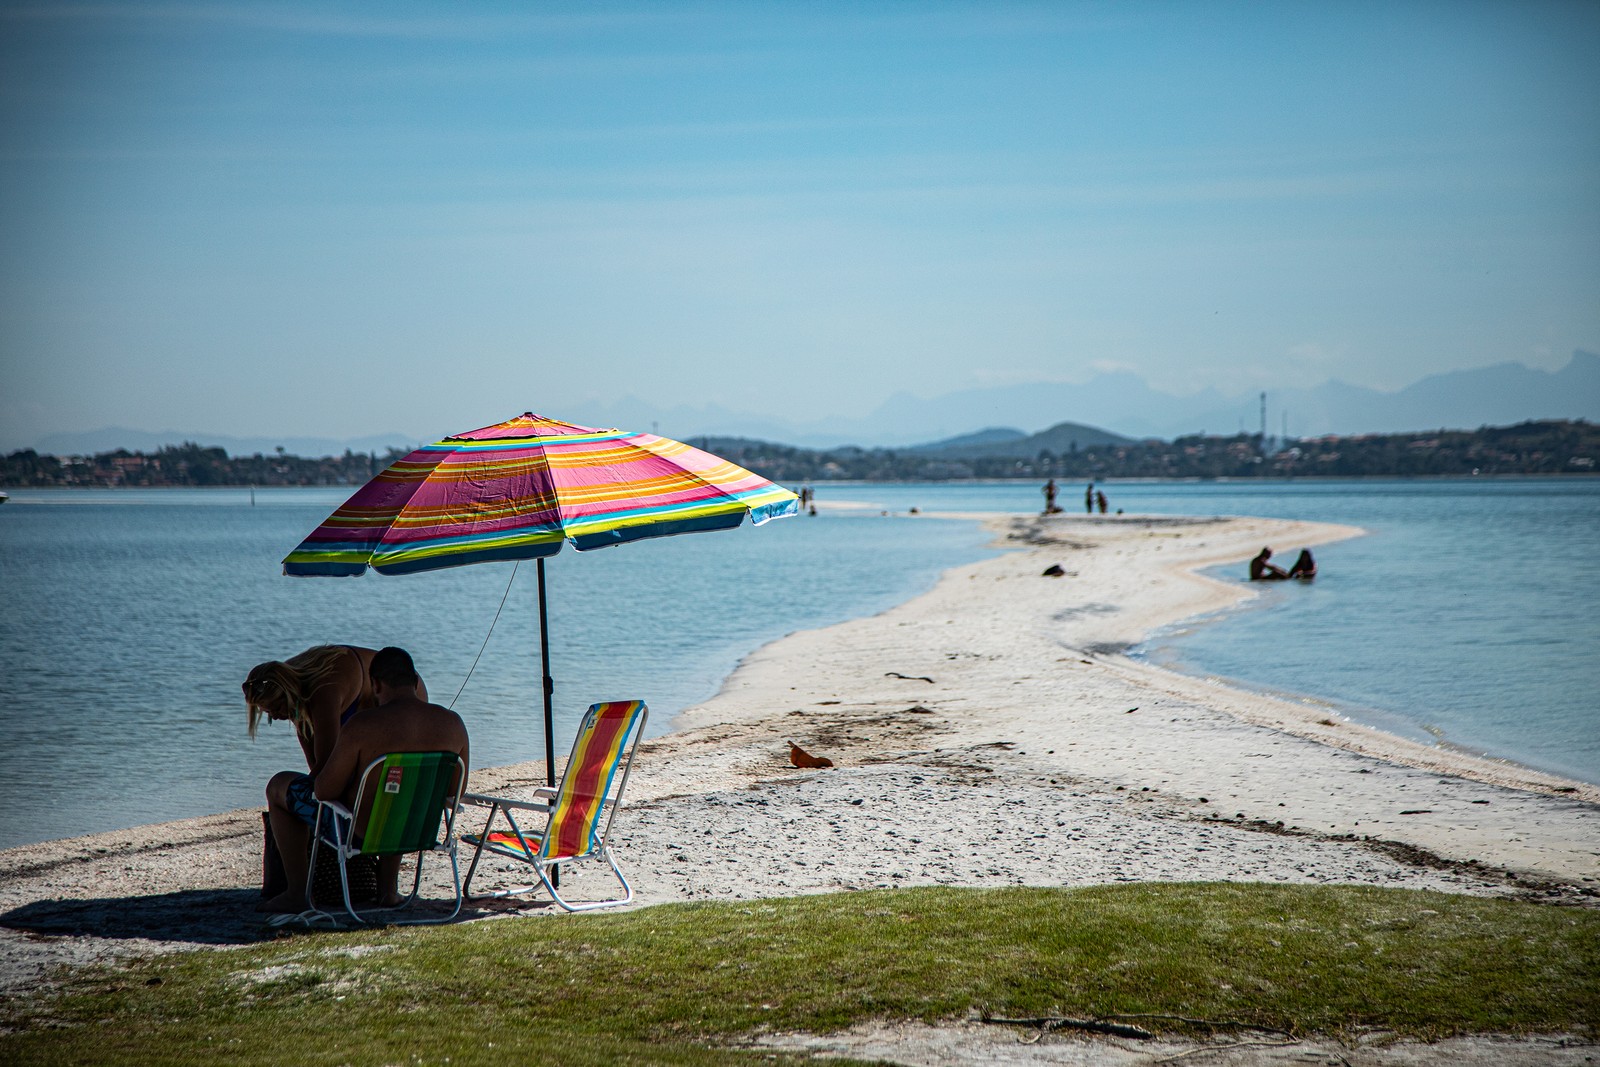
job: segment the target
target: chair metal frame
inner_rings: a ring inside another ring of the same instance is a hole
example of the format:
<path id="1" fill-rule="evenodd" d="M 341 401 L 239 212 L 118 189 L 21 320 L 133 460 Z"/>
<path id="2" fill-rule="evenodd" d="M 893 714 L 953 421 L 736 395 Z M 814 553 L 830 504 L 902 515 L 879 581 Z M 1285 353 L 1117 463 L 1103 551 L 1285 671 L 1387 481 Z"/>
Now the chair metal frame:
<path id="1" fill-rule="evenodd" d="M 312 828 L 314 840 L 321 840 L 333 849 L 338 865 L 345 910 L 357 923 L 434 924 L 450 922 L 460 914 L 464 896 L 458 861 L 458 845 L 454 830 L 455 819 L 460 809 L 468 774 L 467 761 L 455 753 L 438 752 L 455 760 L 460 772 L 453 793 L 447 789 L 440 817 L 443 822 L 443 832 L 430 847 L 402 851 L 401 855 L 415 853 L 417 857 L 414 882 L 409 896 L 398 905 L 367 909 L 367 916 L 356 909 L 350 895 L 347 861 L 355 856 L 393 854 L 389 852 L 369 852 L 353 841 L 355 813 L 362 810 L 374 772 L 384 767 L 392 756 L 410 753 L 389 753 L 368 762 L 358 781 L 354 810 L 335 800 L 318 800 L 317 816 Z M 418 898 L 424 858 L 430 852 L 446 853 L 450 859 L 455 893 L 453 910 L 442 918 L 394 918 L 369 914 L 398 912 L 412 905 Z M 337 918 L 317 908 L 314 901 L 314 881 L 318 848 L 313 847 L 308 867 L 306 889 L 309 911 L 303 914 L 308 924 L 318 919 L 337 922 Z M 324 832 L 324 812 L 330 817 Z"/>
<path id="2" fill-rule="evenodd" d="M 461 838 L 476 847 L 462 890 L 468 900 L 498 899 L 544 889 L 555 903 L 570 913 L 627 904 L 633 900 L 633 890 L 608 847 L 612 826 L 624 794 L 634 758 L 648 718 L 648 708 L 643 701 L 613 701 L 591 705 L 577 733 L 561 780 L 555 787 L 541 786 L 533 790 L 533 800 L 471 793 L 462 794 L 462 803 L 491 809 L 481 832 Z M 598 800 L 603 809 L 594 822 L 603 827 L 598 834 L 591 831 L 586 849 L 572 855 L 548 856 L 543 853 L 562 795 L 568 791 L 575 770 L 574 759 L 605 706 L 623 703 L 638 703 L 637 717 L 620 740 L 605 792 Z M 596 901 L 570 901 L 558 889 L 560 868 L 596 858 L 606 861 L 624 892 L 620 897 Z M 485 851 L 532 865 L 539 882 L 475 895 L 471 894 L 471 884 Z M 543 813 L 546 823 L 542 831 L 525 831 L 518 822 L 516 812 Z M 494 823 L 502 815 L 516 845 L 502 845 L 490 839 Z"/>

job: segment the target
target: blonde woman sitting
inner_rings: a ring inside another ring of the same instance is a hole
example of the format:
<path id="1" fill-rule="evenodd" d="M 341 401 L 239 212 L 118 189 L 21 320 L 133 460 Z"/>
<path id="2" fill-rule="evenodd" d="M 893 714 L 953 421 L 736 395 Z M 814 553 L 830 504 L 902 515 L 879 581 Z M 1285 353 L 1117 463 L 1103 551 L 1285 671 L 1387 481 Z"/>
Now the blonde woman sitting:
<path id="1" fill-rule="evenodd" d="M 326 645 L 311 648 L 285 661 L 268 661 L 252 668 L 242 686 L 249 713 L 249 731 L 252 739 L 262 715 L 270 720 L 292 722 L 307 762 L 308 774 L 285 770 L 273 776 L 265 790 L 273 836 L 279 841 L 302 839 L 317 817 L 313 783 L 333 750 L 342 726 L 359 712 L 377 706 L 368 670 L 375 650 L 358 646 Z M 284 867 L 289 887 L 284 893 L 256 905 L 259 911 L 299 910 L 302 906 L 306 856 L 285 854 Z M 422 701 L 428 698 L 419 678 L 418 693 Z"/>

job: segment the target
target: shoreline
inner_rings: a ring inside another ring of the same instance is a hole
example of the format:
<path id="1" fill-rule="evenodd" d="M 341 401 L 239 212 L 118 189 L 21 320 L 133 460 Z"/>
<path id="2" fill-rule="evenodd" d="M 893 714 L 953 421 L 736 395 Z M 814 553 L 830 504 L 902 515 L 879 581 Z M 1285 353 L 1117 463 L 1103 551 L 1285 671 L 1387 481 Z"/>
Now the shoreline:
<path id="1" fill-rule="evenodd" d="M 1196 669 L 1192 672 L 1125 655 L 1149 642 L 1159 631 L 1242 604 L 1260 595 L 1257 586 L 1238 587 L 1206 576 L 1200 571 L 1247 561 L 1251 551 L 1222 549 L 1197 560 L 1178 561 L 1170 567 L 1176 579 L 1209 587 L 1212 595 L 1183 606 L 1144 607 L 1129 627 L 1116 630 L 1116 639 L 1085 642 L 1090 653 L 1152 684 L 1202 695 L 1223 703 L 1240 718 L 1351 751 L 1506 787 L 1575 794 L 1600 803 L 1600 785 L 1526 765 L 1512 758 L 1476 753 L 1442 740 L 1430 744 L 1352 718 L 1336 725 L 1351 732 L 1330 732 L 1321 720 L 1342 705 L 1336 698 L 1274 689 Z M 1057 545 L 1072 549 L 1090 547 L 1071 540 L 1071 534 L 1091 536 L 1117 526 L 1146 528 L 1250 524 L 1258 536 L 1285 541 L 1284 534 L 1299 534 L 1295 547 L 1312 547 L 1366 535 L 1362 528 L 1300 520 L 1130 514 L 1088 517 L 1067 514 L 1050 517 L 993 513 L 923 512 L 922 519 L 980 521 L 995 537 L 991 547 L 1043 556 L 1037 549 Z M 732 690 L 740 672 L 766 649 L 814 631 L 796 631 L 747 656 L 711 700 L 685 709 L 671 721 L 670 733 L 704 727 L 717 703 Z M 937 589 L 869 617 L 837 624 L 847 626 L 893 615 L 939 593 Z M 940 577 L 938 587 L 977 570 L 999 561 L 992 559 L 953 568 Z"/>
<path id="2" fill-rule="evenodd" d="M 1010 550 L 945 572 L 930 591 L 873 616 L 787 635 L 748 654 L 712 698 L 675 716 L 670 733 L 642 741 L 614 843 L 641 906 L 678 900 L 743 899 L 894 885 L 1079 885 L 1131 880 L 1345 881 L 1600 905 L 1600 788 L 1436 748 L 1328 717 L 1326 707 L 1251 693 L 1130 659 L 1125 653 L 1158 627 L 1224 607 L 1254 593 L 1198 574 L 1202 568 L 1246 560 L 1260 544 L 1315 545 L 1360 534 L 1356 528 L 1282 520 L 1153 516 L 978 516 L 961 512 L 937 518 L 983 519 Z M 259 808 L 0 850 L 0 992 L 44 979 L 50 968 L 158 951 L 248 943 L 269 937 L 251 910 L 260 876 Z M 543 782 L 542 762 L 472 770 L 474 791 L 512 791 Z M 553 912 L 536 898 L 468 908 L 463 917 Z M 788 763 L 788 740 L 835 761 L 832 770 L 797 770 Z"/>
<path id="3" fill-rule="evenodd" d="M 1346 724 L 1390 739 L 1398 751 L 1410 751 L 1414 745 L 1430 752 L 1449 753 L 1484 766 L 1484 771 L 1496 780 L 1514 779 L 1569 788 L 1562 791 L 1585 792 L 1600 789 L 1600 771 L 1586 779 L 1564 770 L 1541 767 L 1515 756 L 1499 754 L 1451 739 L 1449 732 L 1405 722 L 1399 712 L 1377 704 L 1365 704 L 1320 692 L 1273 685 L 1213 671 L 1186 656 L 1181 640 L 1163 640 L 1163 632 L 1210 624 L 1204 617 L 1230 611 L 1230 606 L 1158 625 L 1141 645 L 1145 652 L 1134 661 L 1166 674 L 1219 686 L 1246 698 L 1259 698 L 1280 705 L 1306 706 L 1342 720 Z M 1245 604 L 1258 587 L 1252 584 L 1249 592 L 1232 603 Z M 1366 530 L 1360 530 L 1353 536 L 1367 536 Z M 1382 752 L 1381 744 L 1371 751 Z M 1217 570 L 1213 565 L 1202 570 Z M 1215 620 L 1225 626 L 1227 620 Z"/>

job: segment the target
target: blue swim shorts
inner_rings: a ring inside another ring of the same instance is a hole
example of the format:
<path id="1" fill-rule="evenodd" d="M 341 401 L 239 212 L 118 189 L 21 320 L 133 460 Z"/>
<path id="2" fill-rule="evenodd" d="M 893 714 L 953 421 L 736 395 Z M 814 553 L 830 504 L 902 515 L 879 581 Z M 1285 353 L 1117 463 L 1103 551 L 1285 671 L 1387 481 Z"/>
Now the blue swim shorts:
<path id="1" fill-rule="evenodd" d="M 301 821 L 314 828 L 317 822 L 318 804 L 313 790 L 314 780 L 310 774 L 303 774 L 295 777 L 288 786 L 287 795 L 290 810 Z M 336 845 L 336 837 L 331 814 L 329 818 L 324 820 L 320 836 L 327 844 Z"/>
<path id="2" fill-rule="evenodd" d="M 317 801 L 313 792 L 314 780 L 310 774 L 302 774 L 295 777 L 290 783 L 287 790 L 287 796 L 290 809 L 294 815 L 309 826 L 314 826 L 317 818 Z"/>

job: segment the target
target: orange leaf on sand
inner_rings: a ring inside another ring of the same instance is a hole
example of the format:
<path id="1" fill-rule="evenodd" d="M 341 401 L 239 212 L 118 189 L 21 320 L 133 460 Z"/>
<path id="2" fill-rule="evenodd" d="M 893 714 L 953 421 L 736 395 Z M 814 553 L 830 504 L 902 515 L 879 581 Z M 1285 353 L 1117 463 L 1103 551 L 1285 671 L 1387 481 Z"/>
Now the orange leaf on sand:
<path id="1" fill-rule="evenodd" d="M 832 767 L 833 763 L 830 759 L 811 755 L 790 740 L 790 761 L 797 768 L 825 768 Z"/>

